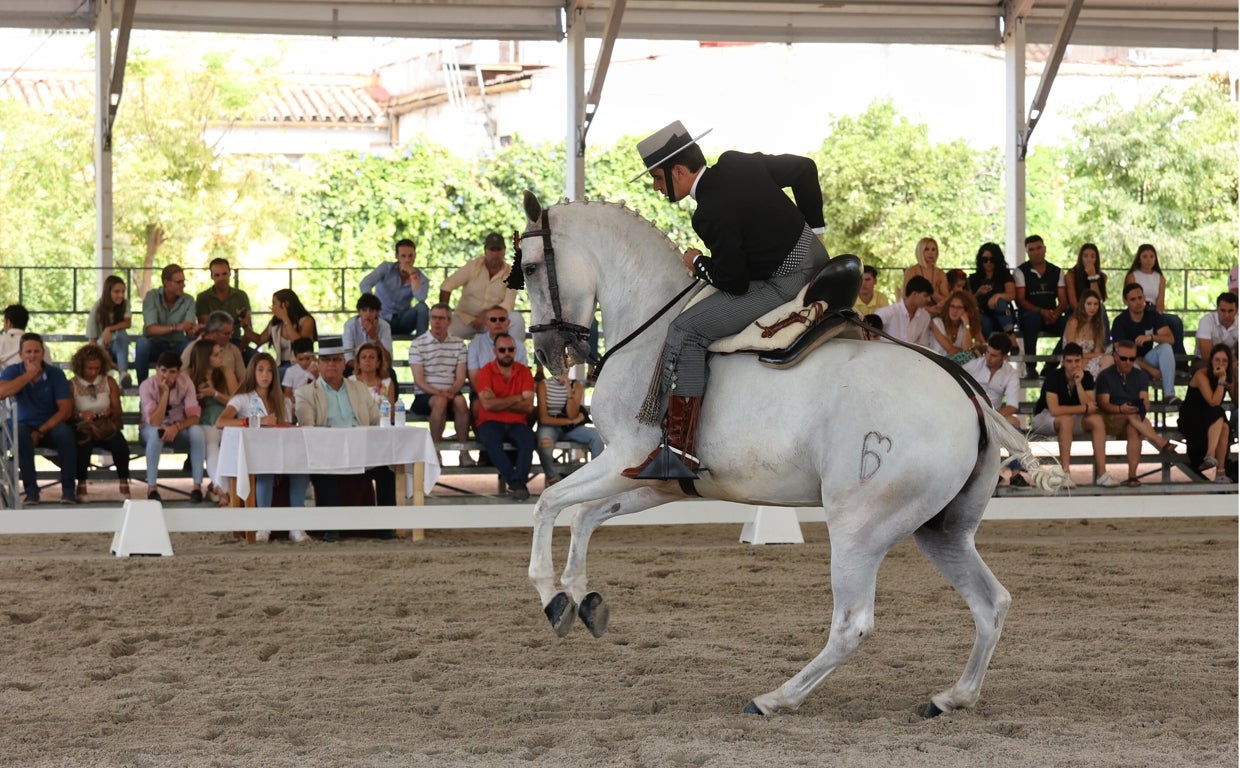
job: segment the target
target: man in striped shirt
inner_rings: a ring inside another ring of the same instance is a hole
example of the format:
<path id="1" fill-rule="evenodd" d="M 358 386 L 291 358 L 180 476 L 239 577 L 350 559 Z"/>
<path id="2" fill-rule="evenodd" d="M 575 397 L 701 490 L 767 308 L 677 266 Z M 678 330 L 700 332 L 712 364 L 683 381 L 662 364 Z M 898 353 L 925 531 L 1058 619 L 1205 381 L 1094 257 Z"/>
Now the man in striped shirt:
<path id="1" fill-rule="evenodd" d="M 409 360 L 415 383 L 415 394 L 411 410 L 415 414 L 428 417 L 432 439 L 437 443 L 442 439 L 449 407 L 452 411 L 458 440 L 466 440 L 469 427 L 469 407 L 461 391 L 465 385 L 467 353 L 464 341 L 448 334 L 451 318 L 451 309 L 446 303 L 437 303 L 429 311 L 429 332 L 419 335 L 410 345 Z"/>

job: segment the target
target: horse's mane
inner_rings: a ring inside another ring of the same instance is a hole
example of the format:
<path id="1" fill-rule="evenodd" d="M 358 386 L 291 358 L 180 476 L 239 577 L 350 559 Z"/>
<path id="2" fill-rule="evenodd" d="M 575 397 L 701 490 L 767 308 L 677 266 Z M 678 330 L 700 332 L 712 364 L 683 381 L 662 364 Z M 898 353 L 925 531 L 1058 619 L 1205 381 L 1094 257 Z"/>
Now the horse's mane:
<path id="1" fill-rule="evenodd" d="M 667 241 L 668 246 L 678 251 L 680 249 L 668 233 L 659 228 L 656 224 L 642 215 L 634 209 L 628 207 L 625 200 L 611 201 L 600 199 L 593 200 L 586 198 L 579 200 L 569 200 L 566 197 L 552 207 L 577 207 L 593 205 L 616 209 L 640 222 Z"/>

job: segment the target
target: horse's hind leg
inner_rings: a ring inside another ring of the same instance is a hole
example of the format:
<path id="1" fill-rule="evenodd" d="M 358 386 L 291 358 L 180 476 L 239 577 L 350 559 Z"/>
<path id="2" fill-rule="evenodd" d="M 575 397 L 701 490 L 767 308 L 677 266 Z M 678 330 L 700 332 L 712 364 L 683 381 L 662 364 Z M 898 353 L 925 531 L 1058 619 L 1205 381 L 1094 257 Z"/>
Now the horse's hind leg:
<path id="1" fill-rule="evenodd" d="M 975 623 L 975 642 L 965 670 L 954 686 L 933 696 L 923 713 L 928 718 L 956 708 L 972 708 L 978 701 L 986 670 L 1001 633 L 1011 600 L 1010 595 L 982 560 L 975 547 L 973 533 L 976 525 L 953 525 L 949 516 L 944 529 L 934 528 L 932 524 L 919 529 L 915 534 L 916 543 L 964 598 L 970 609 Z"/>
<path id="2" fill-rule="evenodd" d="M 888 547 L 861 549 L 870 542 L 859 541 L 843 535 L 837 537 L 833 530 L 831 540 L 831 576 L 833 599 L 832 622 L 827 645 L 808 665 L 777 689 L 755 698 L 746 705 L 744 712 L 754 714 L 772 714 L 798 708 L 804 700 L 831 672 L 844 663 L 870 634 L 874 623 L 874 606 L 877 572 Z"/>

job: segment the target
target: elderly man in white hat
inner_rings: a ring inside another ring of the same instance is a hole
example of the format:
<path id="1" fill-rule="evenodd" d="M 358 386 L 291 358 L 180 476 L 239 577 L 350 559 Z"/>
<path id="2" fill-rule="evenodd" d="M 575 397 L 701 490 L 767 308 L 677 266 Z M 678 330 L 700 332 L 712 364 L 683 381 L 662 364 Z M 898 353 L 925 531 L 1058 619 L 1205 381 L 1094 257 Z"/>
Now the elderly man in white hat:
<path id="1" fill-rule="evenodd" d="M 657 426 L 666 414 L 666 439 L 641 465 L 624 470 L 623 475 L 635 479 L 696 478 L 699 462 L 694 453 L 694 438 L 707 378 L 706 351 L 714 340 L 737 333 L 767 312 L 793 299 L 829 257 L 821 241 L 824 224 L 822 195 L 815 163 L 805 156 L 725 151 L 714 165 L 708 166 L 696 140 L 680 122 L 674 122 L 637 145 L 646 169 L 633 180 L 649 172 L 655 190 L 665 193 L 672 203 L 692 196 L 698 203 L 691 222 L 710 254 L 691 248 L 683 252 L 684 263 L 692 274 L 720 289 L 675 318 L 668 332 L 659 366 L 638 417 L 640 422 Z M 791 187 L 795 204 L 783 189 Z"/>

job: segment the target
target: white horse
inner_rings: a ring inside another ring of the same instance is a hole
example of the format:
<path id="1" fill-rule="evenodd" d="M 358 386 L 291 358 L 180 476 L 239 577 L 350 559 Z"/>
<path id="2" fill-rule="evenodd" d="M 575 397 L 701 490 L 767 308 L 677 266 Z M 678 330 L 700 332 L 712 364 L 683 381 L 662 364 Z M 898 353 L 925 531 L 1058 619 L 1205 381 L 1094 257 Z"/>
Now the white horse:
<path id="1" fill-rule="evenodd" d="M 893 344 L 838 339 L 824 344 L 797 366 L 783 371 L 764 367 L 751 353 L 714 356 L 696 446 L 704 470 L 695 490 L 704 497 L 751 504 L 825 507 L 830 536 L 833 612 L 828 643 L 818 655 L 783 685 L 748 702 L 745 712 L 768 714 L 797 709 L 808 694 L 857 649 L 873 628 L 876 576 L 885 553 L 909 534 L 969 604 L 975 624 L 975 644 L 963 674 L 953 686 L 933 696 L 924 715 L 975 705 L 1011 599 L 978 555 L 973 536 L 997 482 L 1001 446 L 1020 459 L 1041 488 L 1054 488 L 1058 467 L 1040 467 L 1024 438 L 982 400 L 980 411 L 946 370 L 915 351 Z M 583 336 L 598 301 L 611 343 L 628 337 L 691 281 L 673 243 L 653 225 L 617 203 L 571 202 L 543 210 L 533 194 L 525 193 L 527 219 L 519 265 L 530 297 L 537 358 L 556 374 L 572 361 L 559 329 L 568 328 L 568 337 Z M 587 587 L 586 554 L 591 533 L 606 520 L 688 497 L 677 481 L 635 481 L 621 476 L 621 470 L 639 463 L 660 440 L 660 431 L 635 421 L 674 309 L 607 358 L 592 398 L 592 418 L 607 444 L 601 456 L 544 492 L 535 507 L 529 575 L 556 633 L 564 637 L 578 615 L 597 638 L 606 628 L 610 611 L 600 595 Z M 567 563 L 557 585 L 552 558 L 553 524 L 561 510 L 575 505 Z"/>

